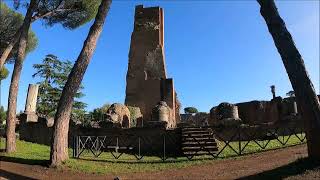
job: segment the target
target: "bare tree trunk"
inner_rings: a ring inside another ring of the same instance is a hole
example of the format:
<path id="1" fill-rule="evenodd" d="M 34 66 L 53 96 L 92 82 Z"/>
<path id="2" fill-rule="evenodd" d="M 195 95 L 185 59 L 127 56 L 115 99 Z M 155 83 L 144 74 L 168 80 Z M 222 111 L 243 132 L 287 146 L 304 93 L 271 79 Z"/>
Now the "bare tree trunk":
<path id="1" fill-rule="evenodd" d="M 62 162 L 68 159 L 68 136 L 70 115 L 71 113 L 74 96 L 76 93 L 80 85 L 86 70 L 96 46 L 97 41 L 103 28 L 106 16 L 109 10 L 111 4 L 111 0 L 102 0 L 100 5 L 94 22 L 89 31 L 89 33 L 83 45 L 83 47 L 69 75 L 66 85 L 65 85 L 59 101 L 54 123 L 54 130 L 51 144 L 50 161 L 50 165 L 53 167 L 59 166 Z"/>
<path id="2" fill-rule="evenodd" d="M 291 36 L 286 27 L 284 22 L 280 16 L 276 7 L 274 0 L 257 0 L 261 7 L 260 12 L 264 18 L 268 27 L 269 31 L 273 38 L 275 44 L 281 57 L 285 67 L 293 88 L 295 92 L 296 99 L 299 110 L 304 121 L 307 138 L 308 150 L 308 154 L 310 158 L 314 158 L 320 160 L 320 105 L 318 97 L 317 97 L 312 83 L 305 67 L 304 62 Z"/>
<path id="3" fill-rule="evenodd" d="M 28 33 L 34 9 L 37 3 L 37 0 L 31 0 L 30 4 L 28 9 L 22 26 L 21 27 L 21 34 L 18 46 L 18 51 L 17 58 L 15 62 L 12 77 L 9 91 L 8 104 L 7 116 L 6 127 L 6 152 L 8 153 L 15 152 L 16 150 L 16 142 L 15 131 L 16 123 L 15 125 L 16 115 L 17 98 L 20 76 L 21 72 L 24 58 L 25 58 L 25 54 L 27 42 Z"/>
<path id="4" fill-rule="evenodd" d="M 0 60 L 0 68 L 1 70 L 4 65 L 10 53 L 14 46 L 18 41 L 20 38 L 21 32 L 21 28 L 19 28 L 13 37 L 13 38 L 8 45 L 4 51 L 1 55 Z"/>

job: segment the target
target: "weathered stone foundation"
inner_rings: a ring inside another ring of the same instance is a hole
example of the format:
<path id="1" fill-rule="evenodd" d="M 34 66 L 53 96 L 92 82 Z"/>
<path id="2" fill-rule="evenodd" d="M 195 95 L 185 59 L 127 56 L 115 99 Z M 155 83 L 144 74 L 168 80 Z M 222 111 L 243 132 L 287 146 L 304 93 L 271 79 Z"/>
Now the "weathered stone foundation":
<path id="1" fill-rule="evenodd" d="M 128 129 L 114 128 L 85 128 L 78 125 L 74 126 L 70 124 L 68 138 L 68 142 L 69 147 L 72 147 L 74 139 L 73 138 L 78 135 L 102 136 L 106 136 L 109 143 L 110 139 L 110 145 L 116 145 L 116 140 L 118 137 L 119 146 L 135 146 L 136 148 L 140 136 L 141 147 L 140 145 L 141 151 L 144 154 L 156 155 L 163 152 L 163 136 L 169 137 L 166 140 L 166 152 L 177 155 L 181 154 L 181 134 L 180 129 L 168 130 L 163 129 L 159 128 L 132 128 Z M 24 123 L 20 124 L 19 132 L 21 141 L 23 140 L 40 144 L 50 145 L 51 140 L 53 131 L 53 127 L 47 127 L 45 121 L 39 119 L 39 122 L 32 122 Z"/>

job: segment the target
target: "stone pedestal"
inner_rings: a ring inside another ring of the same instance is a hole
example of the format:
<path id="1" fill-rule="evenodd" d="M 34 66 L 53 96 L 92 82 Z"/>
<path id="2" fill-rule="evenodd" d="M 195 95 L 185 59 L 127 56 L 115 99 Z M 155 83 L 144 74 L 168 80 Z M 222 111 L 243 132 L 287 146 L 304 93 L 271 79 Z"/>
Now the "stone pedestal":
<path id="1" fill-rule="evenodd" d="M 170 118 L 170 109 L 166 103 L 167 102 L 161 101 L 153 108 L 152 113 L 152 121 L 164 121 L 168 122 Z"/>
<path id="2" fill-rule="evenodd" d="M 22 116 L 22 120 L 25 122 L 38 122 L 38 117 L 36 114 L 36 110 L 37 100 L 39 85 L 35 84 L 29 84 L 27 97 L 26 101 L 24 114 Z"/>
<path id="3" fill-rule="evenodd" d="M 158 122 L 162 125 L 161 126 L 165 125 L 165 128 L 171 128 L 175 127 L 175 122 L 172 117 L 172 113 L 170 108 L 169 107 L 166 102 L 162 101 L 160 101 L 152 110 L 152 122 L 149 123 L 154 124 L 157 122 Z"/>

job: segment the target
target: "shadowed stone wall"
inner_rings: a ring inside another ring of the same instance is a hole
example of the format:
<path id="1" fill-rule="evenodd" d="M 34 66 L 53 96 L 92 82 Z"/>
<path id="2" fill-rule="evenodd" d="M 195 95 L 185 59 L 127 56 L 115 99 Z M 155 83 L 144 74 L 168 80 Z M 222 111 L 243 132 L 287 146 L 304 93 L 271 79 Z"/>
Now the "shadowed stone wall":
<path id="1" fill-rule="evenodd" d="M 140 137 L 141 147 L 141 154 L 151 154 L 155 155 L 163 152 L 163 136 L 165 136 L 166 150 L 167 153 L 176 154 L 176 155 L 181 153 L 181 130 L 179 129 L 170 130 L 151 128 L 132 128 L 128 129 L 112 128 L 85 128 L 83 127 L 70 125 L 70 127 L 68 139 L 69 143 L 69 147 L 72 147 L 73 141 L 74 136 L 78 135 L 103 136 L 107 136 L 108 141 L 107 142 L 111 141 L 111 145 L 116 145 L 116 139 L 118 136 L 119 146 L 129 146 L 138 147 L 139 136 Z M 40 120 L 40 118 L 38 122 L 25 122 L 20 124 L 19 129 L 20 139 L 30 142 L 41 144 L 50 145 L 51 140 L 53 131 L 53 127 L 47 127 L 45 120 Z"/>
<path id="2" fill-rule="evenodd" d="M 241 103 L 235 104 L 238 106 L 239 116 L 243 121 L 244 123 L 251 124 L 259 124 L 271 122 L 276 122 L 280 120 L 280 113 L 278 107 L 278 102 L 271 100 L 273 101 L 254 101 Z"/>

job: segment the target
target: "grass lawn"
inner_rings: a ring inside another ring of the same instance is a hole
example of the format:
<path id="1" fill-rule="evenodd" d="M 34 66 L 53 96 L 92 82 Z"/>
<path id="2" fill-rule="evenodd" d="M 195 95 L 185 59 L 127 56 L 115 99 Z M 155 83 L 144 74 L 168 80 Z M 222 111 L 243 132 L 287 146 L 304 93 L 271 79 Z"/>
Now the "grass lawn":
<path id="1" fill-rule="evenodd" d="M 229 147 L 226 147 L 218 157 L 220 158 L 214 159 L 210 156 L 202 156 L 196 157 L 190 161 L 185 157 L 180 157 L 176 159 L 170 158 L 164 162 L 158 157 L 146 156 L 138 162 L 133 155 L 123 154 L 117 161 L 111 154 L 106 152 L 101 154 L 97 159 L 90 153 L 85 151 L 82 155 L 80 159 L 75 159 L 71 158 L 63 164 L 63 168 L 67 167 L 72 170 L 91 173 L 97 173 L 102 174 L 106 173 L 110 174 L 127 173 L 153 171 L 158 171 L 167 169 L 180 168 L 207 163 L 206 164 L 214 163 L 218 159 L 231 157 L 236 158 L 240 158 L 241 156 L 236 157 L 236 153 Z M 46 163 L 49 159 L 50 147 L 48 146 L 17 140 L 17 152 L 12 154 L 0 153 L 2 159 L 10 159 L 15 162 L 31 164 L 37 164 Z M 247 154 L 263 151 L 256 143 L 250 142 L 242 153 Z M 283 147 L 277 140 L 271 140 L 265 150 L 275 149 Z M 287 144 L 287 146 L 300 144 L 299 139 L 292 135 Z M 236 150 L 238 150 L 239 143 L 233 142 L 229 144 Z M 5 144 L 4 139 L 1 139 L 1 143 L 0 148 L 3 149 Z M 218 142 L 219 150 L 225 145 L 223 142 Z M 69 156 L 72 157 L 72 149 L 69 149 Z M 241 142 L 242 149 L 246 142 Z M 259 142 L 263 145 L 263 141 Z"/>

